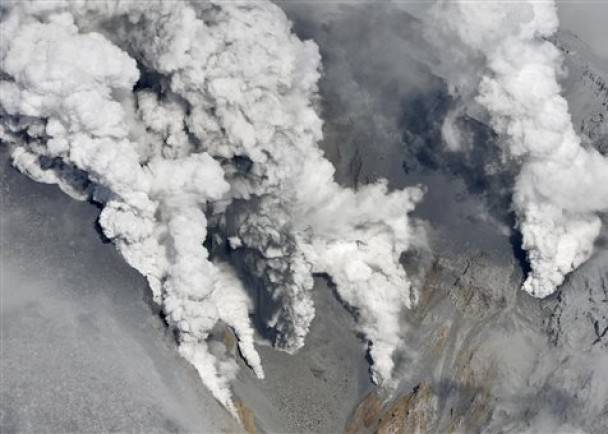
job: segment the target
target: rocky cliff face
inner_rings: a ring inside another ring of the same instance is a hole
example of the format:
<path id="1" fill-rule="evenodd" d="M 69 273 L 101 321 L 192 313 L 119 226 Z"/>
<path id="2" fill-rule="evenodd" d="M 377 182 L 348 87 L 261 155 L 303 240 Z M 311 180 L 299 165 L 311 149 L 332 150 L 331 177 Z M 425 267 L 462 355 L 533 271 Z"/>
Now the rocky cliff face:
<path id="1" fill-rule="evenodd" d="M 579 134 L 589 143 L 597 147 L 604 155 L 608 155 L 608 82 L 607 77 L 608 61 L 597 57 L 584 42 L 571 32 L 561 31 L 556 35 L 554 42 L 562 52 L 564 57 L 565 74 L 562 78 L 561 83 L 569 103 L 570 111 Z"/>
<path id="2" fill-rule="evenodd" d="M 605 432 L 608 422 L 606 367 L 608 352 L 606 334 L 608 254 L 599 255 L 574 274 L 556 295 L 540 302 L 519 291 L 516 286 L 521 276 L 516 264 L 501 266 L 480 257 L 464 261 L 441 258 L 436 261 L 427 275 L 421 304 L 408 317 L 408 360 L 401 372 L 404 392 L 385 403 L 371 394 L 361 401 L 346 428 L 348 432 L 382 432 L 382 427 L 390 426 L 391 433 L 430 432 L 555 432 L 559 428 L 567 431 Z"/>
<path id="3" fill-rule="evenodd" d="M 604 432 L 608 429 L 608 254 L 605 249 L 606 235 L 599 241 L 598 252 L 589 262 L 572 274 L 557 293 L 539 302 L 518 290 L 525 268 L 518 260 L 517 239 L 511 239 L 513 251 L 508 252 L 507 239 L 496 235 L 494 247 L 489 250 L 472 236 L 469 245 L 455 250 L 454 222 L 446 224 L 429 213 L 427 217 L 435 228 L 431 241 L 435 257 L 422 286 L 421 303 L 407 318 L 408 361 L 402 365 L 401 379 L 404 392 L 385 403 L 370 395 L 363 399 L 351 417 L 347 432 L 380 432 L 388 425 L 392 433 L 427 432 Z M 588 145 L 607 153 L 607 67 L 593 56 L 583 42 L 570 33 L 559 33 L 557 43 L 564 54 L 567 74 L 563 79 L 564 92 L 569 102 L 576 126 Z M 467 190 L 461 203 L 475 199 L 475 191 Z M 468 206 L 457 207 L 466 218 Z"/>

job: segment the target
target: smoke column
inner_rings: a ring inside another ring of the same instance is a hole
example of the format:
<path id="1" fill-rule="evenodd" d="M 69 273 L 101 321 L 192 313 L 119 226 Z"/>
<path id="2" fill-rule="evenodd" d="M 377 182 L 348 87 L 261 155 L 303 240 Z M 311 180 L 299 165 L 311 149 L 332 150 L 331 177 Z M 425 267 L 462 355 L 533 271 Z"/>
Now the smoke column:
<path id="1" fill-rule="evenodd" d="M 513 196 L 513 205 L 531 269 L 523 286 L 524 290 L 537 297 L 544 297 L 555 291 L 567 274 L 575 269 L 591 256 L 601 227 L 599 214 L 608 210 L 608 160 L 594 149 L 583 147 L 574 130 L 566 101 L 561 95 L 557 77 L 561 70 L 560 51 L 546 39 L 557 31 L 558 23 L 555 4 L 551 1 L 503 2 L 464 2 L 439 2 L 433 11 L 433 16 L 448 35 L 457 35 L 463 44 L 485 59 L 486 72 L 479 83 L 476 101 L 488 110 L 493 128 L 505 138 L 503 145 L 506 154 L 520 163 Z"/>
<path id="2" fill-rule="evenodd" d="M 389 192 L 384 181 L 355 191 L 342 188 L 333 179 L 334 169 L 316 145 L 322 137 L 322 122 L 316 111 L 320 58 L 316 44 L 296 38 L 284 13 L 270 2 L 80 1 L 4 2 L 1 8 L 0 55 L 2 59 L 0 139 L 11 147 L 14 166 L 37 181 L 56 184 L 72 197 L 92 199 L 103 207 L 98 223 L 129 264 L 144 275 L 170 326 L 178 332 L 180 353 L 193 364 L 212 394 L 235 415 L 229 384 L 238 366 L 207 339 L 219 320 L 234 329 L 242 356 L 260 379 L 264 375 L 249 316 L 253 312 L 266 312 L 262 319 L 276 346 L 292 353 L 302 346 L 314 314 L 312 273 L 327 273 L 336 285 L 339 296 L 356 312 L 359 330 L 368 339 L 374 381 L 390 384 L 393 367 L 392 355 L 399 341 L 400 312 L 417 301 L 399 257 L 409 247 L 413 235 L 407 216 L 423 193 L 417 188 Z M 248 294 L 256 289 L 265 303 L 255 306 Z"/>

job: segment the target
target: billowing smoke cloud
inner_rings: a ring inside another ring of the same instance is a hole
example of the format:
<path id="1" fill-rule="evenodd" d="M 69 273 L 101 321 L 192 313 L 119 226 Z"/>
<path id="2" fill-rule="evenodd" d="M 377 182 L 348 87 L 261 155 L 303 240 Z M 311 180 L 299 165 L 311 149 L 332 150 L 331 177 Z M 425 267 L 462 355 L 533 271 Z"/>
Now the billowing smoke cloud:
<path id="1" fill-rule="evenodd" d="M 583 147 L 573 128 L 566 100 L 561 96 L 557 76 L 561 71 L 561 57 L 556 47 L 546 39 L 557 30 L 558 24 L 555 5 L 551 2 L 441 2 L 434 10 L 434 16 L 449 35 L 457 35 L 465 46 L 484 56 L 487 71 L 479 84 L 476 101 L 488 110 L 493 128 L 505 137 L 504 146 L 505 153 L 521 163 L 520 171 L 516 180 L 513 204 L 523 238 L 523 248 L 527 251 L 531 270 L 523 286 L 524 290 L 537 297 L 549 296 L 564 280 L 565 276 L 590 257 L 601 228 L 601 222 L 598 213 L 608 210 L 608 160 L 592 148 Z M 469 79 L 462 74 L 455 74 L 454 86 L 466 89 L 462 84 Z M 456 61 L 464 59 L 461 50 L 456 56 Z"/>
<path id="2" fill-rule="evenodd" d="M 2 8 L 0 52 L 2 59 L 0 138 L 12 146 L 14 166 L 40 182 L 55 183 L 73 197 L 90 198 L 104 206 L 98 221 L 105 235 L 113 241 L 125 259 L 145 276 L 171 327 L 179 332 L 180 353 L 196 367 L 204 383 L 223 404 L 234 413 L 229 384 L 237 365 L 219 355 L 207 337 L 219 320 L 235 330 L 243 357 L 260 378 L 264 375 L 249 316 L 253 310 L 270 312 L 263 319 L 277 346 L 291 352 L 302 346 L 314 314 L 312 273 L 326 273 L 334 280 L 339 296 L 356 312 L 360 329 L 369 340 L 375 381 L 389 383 L 393 367 L 392 355 L 399 340 L 399 314 L 417 300 L 399 260 L 413 238 L 407 216 L 422 194 L 418 188 L 390 192 L 383 181 L 355 191 L 344 189 L 333 180 L 334 169 L 318 149 L 322 124 L 315 109 L 321 61 L 316 44 L 296 38 L 284 13 L 270 2 L 81 1 L 7 2 Z M 254 306 L 246 287 L 260 288 L 262 305 Z"/>

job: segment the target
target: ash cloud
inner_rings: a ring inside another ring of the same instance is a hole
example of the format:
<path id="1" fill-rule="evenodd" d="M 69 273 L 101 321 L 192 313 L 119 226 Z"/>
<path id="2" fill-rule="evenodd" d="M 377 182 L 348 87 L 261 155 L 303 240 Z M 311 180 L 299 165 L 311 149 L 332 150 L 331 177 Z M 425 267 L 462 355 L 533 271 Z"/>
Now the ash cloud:
<path id="1" fill-rule="evenodd" d="M 372 182 L 380 177 L 386 177 L 391 188 L 399 188 L 418 182 L 426 183 L 434 175 L 461 178 L 469 192 L 482 199 L 490 212 L 492 221 L 501 227 L 513 221 L 509 211 L 511 184 L 511 168 L 503 164 L 496 143 L 496 136 L 485 123 L 486 119 L 463 104 L 464 97 L 450 92 L 448 65 L 440 65 L 446 56 L 426 34 L 425 10 L 435 2 L 424 4 L 380 2 L 373 7 L 366 3 L 292 2 L 287 0 L 280 3 L 294 23 L 294 28 L 298 35 L 313 38 L 319 45 L 323 60 L 324 72 L 319 82 L 325 135 L 320 145 L 336 168 L 336 178 L 341 184 L 356 186 Z M 427 196 L 426 202 L 414 213 L 428 220 L 438 230 L 443 230 L 443 222 L 425 208 L 431 199 Z M 449 146 L 462 152 L 445 152 Z"/>
<path id="2" fill-rule="evenodd" d="M 526 250 L 531 270 L 523 286 L 524 290 L 537 297 L 544 297 L 555 291 L 567 275 L 590 257 L 601 228 L 600 214 L 608 210 L 608 160 L 593 148 L 584 146 L 574 130 L 567 103 L 563 97 L 557 79 L 562 72 L 560 52 L 547 39 L 557 31 L 558 23 L 555 4 L 551 2 L 506 3 L 492 4 L 469 2 L 440 2 L 432 11 L 431 27 L 443 36 L 438 38 L 453 60 L 448 73 L 453 92 L 467 99 L 472 96 L 476 105 L 488 111 L 492 128 L 504 138 L 499 142 L 506 157 L 518 165 L 512 201 L 517 218 L 517 226 L 523 235 L 522 247 Z M 480 66 L 483 71 L 481 80 L 472 82 L 471 76 L 477 77 Z M 452 42 L 455 35 L 459 38 L 459 43 Z"/>
<path id="3" fill-rule="evenodd" d="M 316 44 L 296 38 L 283 12 L 270 2 L 191 2 L 35 1 L 3 4 L 0 49 L 2 62 L 0 138 L 11 146 L 14 165 L 35 180 L 56 184 L 73 197 L 93 199 L 103 207 L 98 221 L 106 237 L 111 239 L 129 264 L 147 277 L 155 301 L 161 305 L 169 325 L 179 332 L 180 353 L 194 365 L 212 394 L 235 415 L 229 384 L 237 365 L 219 354 L 208 339 L 212 327 L 221 320 L 235 330 L 242 355 L 260 379 L 264 375 L 249 315 L 258 309 L 246 287 L 253 283 L 272 303 L 262 321 L 274 334 L 274 345 L 292 353 L 302 346 L 315 313 L 311 295 L 313 272 L 326 273 L 336 282 L 338 295 L 358 313 L 358 327 L 370 342 L 374 380 L 390 385 L 393 366 L 392 355 L 399 341 L 399 313 L 417 300 L 399 259 L 415 237 L 407 217 L 423 193 L 418 187 L 392 191 L 381 181 L 350 191 L 334 182 L 334 169 L 317 146 L 322 137 L 322 122 L 317 113 L 320 58 Z"/>

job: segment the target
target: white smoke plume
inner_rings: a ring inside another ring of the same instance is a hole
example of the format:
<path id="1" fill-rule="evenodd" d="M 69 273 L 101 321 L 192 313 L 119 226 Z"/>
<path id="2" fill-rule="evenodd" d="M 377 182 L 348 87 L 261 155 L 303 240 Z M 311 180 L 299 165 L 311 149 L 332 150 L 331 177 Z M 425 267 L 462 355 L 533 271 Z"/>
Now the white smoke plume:
<path id="1" fill-rule="evenodd" d="M 601 228 L 600 214 L 608 209 L 608 160 L 593 148 L 583 147 L 574 130 L 566 100 L 561 95 L 557 77 L 562 72 L 560 52 L 547 38 L 557 31 L 558 25 L 556 5 L 549 1 L 531 1 L 517 2 L 440 2 L 434 10 L 434 16 L 448 34 L 457 35 L 465 45 L 485 58 L 486 71 L 479 84 L 476 101 L 486 108 L 490 114 L 493 128 L 505 137 L 504 146 L 506 154 L 520 162 L 521 168 L 516 180 L 513 202 L 523 240 L 523 247 L 527 252 L 531 270 L 523 286 L 524 290 L 537 297 L 544 297 L 555 291 L 567 275 L 590 257 Z"/>
<path id="2" fill-rule="evenodd" d="M 7 2 L 2 7 L 0 54 L 2 59 L 0 139 L 11 146 L 14 165 L 36 181 L 56 183 L 72 197 L 89 198 L 101 204 L 100 226 L 131 266 L 144 274 L 171 327 L 179 332 L 180 353 L 193 364 L 214 396 L 235 414 L 229 384 L 236 366 L 216 356 L 207 337 L 219 320 L 235 330 L 242 356 L 261 379 L 264 375 L 248 314 L 257 310 L 278 347 L 293 352 L 302 346 L 314 315 L 312 272 L 327 273 L 335 282 L 339 296 L 356 311 L 360 329 L 370 342 L 374 379 L 389 385 L 393 367 L 392 355 L 399 340 L 399 315 L 417 299 L 399 260 L 413 238 L 407 217 L 422 194 L 419 188 L 390 192 L 383 182 L 354 191 L 341 188 L 333 179 L 334 169 L 316 145 L 322 136 L 322 122 L 315 109 L 321 61 L 316 44 L 296 38 L 284 13 L 270 2 L 80 1 Z M 261 302 L 254 306 L 246 288 L 259 290 Z M 203 244 L 211 236 L 211 252 Z"/>

